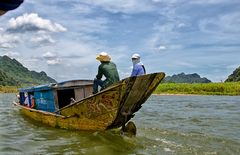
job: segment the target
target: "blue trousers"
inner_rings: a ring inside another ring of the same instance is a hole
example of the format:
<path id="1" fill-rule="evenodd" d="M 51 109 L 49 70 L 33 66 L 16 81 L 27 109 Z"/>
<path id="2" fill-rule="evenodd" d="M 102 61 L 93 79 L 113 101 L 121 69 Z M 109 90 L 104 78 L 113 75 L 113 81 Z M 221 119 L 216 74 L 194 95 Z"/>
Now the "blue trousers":
<path id="1" fill-rule="evenodd" d="M 97 93 L 98 91 L 98 87 L 100 86 L 102 90 L 103 86 L 103 81 L 99 79 L 96 79 L 95 77 L 93 84 L 93 94 Z"/>

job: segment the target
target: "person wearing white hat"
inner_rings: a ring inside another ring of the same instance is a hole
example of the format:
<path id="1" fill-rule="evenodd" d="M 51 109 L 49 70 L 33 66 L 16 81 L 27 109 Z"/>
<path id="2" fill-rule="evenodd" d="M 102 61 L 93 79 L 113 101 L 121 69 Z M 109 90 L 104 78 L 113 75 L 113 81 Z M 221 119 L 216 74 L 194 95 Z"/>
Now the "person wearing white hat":
<path id="1" fill-rule="evenodd" d="M 95 58 L 101 62 L 101 63 L 98 68 L 98 75 L 97 73 L 95 80 L 94 78 L 93 90 L 93 94 L 97 93 L 98 91 L 98 87 L 100 86 L 102 90 L 119 81 L 119 76 L 116 65 L 112 62 L 111 61 L 110 62 L 111 58 L 106 52 L 102 52 Z M 104 75 L 106 79 L 105 80 L 101 80 L 101 79 Z"/>
<path id="2" fill-rule="evenodd" d="M 136 53 L 132 55 L 133 68 L 132 70 L 131 77 L 134 76 L 138 76 L 146 74 L 146 72 L 145 68 L 143 64 L 140 60 L 140 55 Z"/>

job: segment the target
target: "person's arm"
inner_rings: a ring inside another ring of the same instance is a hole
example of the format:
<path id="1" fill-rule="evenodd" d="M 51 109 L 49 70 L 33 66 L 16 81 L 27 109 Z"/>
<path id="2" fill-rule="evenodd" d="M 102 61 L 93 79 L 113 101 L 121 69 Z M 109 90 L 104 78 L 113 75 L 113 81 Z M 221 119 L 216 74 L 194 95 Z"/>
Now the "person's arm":
<path id="1" fill-rule="evenodd" d="M 134 69 L 132 71 L 131 78 L 133 76 L 137 76 L 138 72 L 138 69 L 136 65 L 132 68 Z"/>
<path id="2" fill-rule="evenodd" d="M 96 76 L 97 79 L 101 79 L 103 75 L 102 66 L 101 64 L 98 68 L 98 74 Z"/>

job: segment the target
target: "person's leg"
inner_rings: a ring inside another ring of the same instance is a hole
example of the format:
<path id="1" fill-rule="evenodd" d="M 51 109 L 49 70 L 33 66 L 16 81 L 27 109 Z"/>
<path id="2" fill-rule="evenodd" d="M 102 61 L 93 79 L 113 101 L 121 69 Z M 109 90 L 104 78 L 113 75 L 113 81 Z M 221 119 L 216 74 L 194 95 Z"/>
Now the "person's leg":
<path id="1" fill-rule="evenodd" d="M 98 91 L 98 86 L 102 87 L 103 85 L 103 81 L 98 79 L 94 79 L 93 88 L 93 94 L 97 93 Z"/>

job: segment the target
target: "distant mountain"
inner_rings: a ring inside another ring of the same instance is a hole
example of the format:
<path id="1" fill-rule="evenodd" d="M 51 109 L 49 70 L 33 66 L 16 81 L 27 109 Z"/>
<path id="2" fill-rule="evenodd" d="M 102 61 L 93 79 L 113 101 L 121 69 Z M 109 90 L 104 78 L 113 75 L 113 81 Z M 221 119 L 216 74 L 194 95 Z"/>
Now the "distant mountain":
<path id="1" fill-rule="evenodd" d="M 30 71 L 15 59 L 12 59 L 7 56 L 0 56 L 0 85 L 7 86 L 5 85 L 14 86 L 19 86 L 36 85 L 48 83 L 55 83 L 56 81 L 50 77 L 44 72 L 43 71 L 39 73 L 35 71 Z"/>
<path id="2" fill-rule="evenodd" d="M 228 76 L 228 78 L 224 81 L 227 82 L 235 82 L 240 81 L 240 66 L 234 70 L 232 74 Z"/>
<path id="3" fill-rule="evenodd" d="M 196 73 L 192 74 L 189 74 L 182 73 L 175 75 L 175 74 L 172 76 L 167 76 L 164 80 L 164 82 L 182 83 L 210 83 L 211 81 L 204 77 L 202 78 L 197 74 Z"/>

